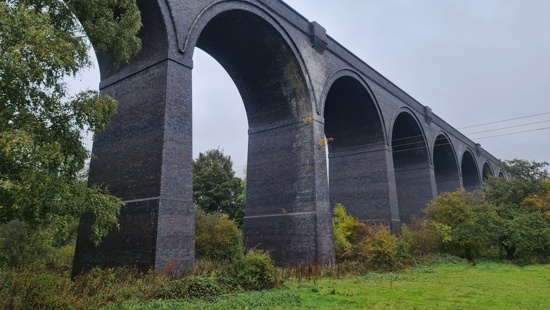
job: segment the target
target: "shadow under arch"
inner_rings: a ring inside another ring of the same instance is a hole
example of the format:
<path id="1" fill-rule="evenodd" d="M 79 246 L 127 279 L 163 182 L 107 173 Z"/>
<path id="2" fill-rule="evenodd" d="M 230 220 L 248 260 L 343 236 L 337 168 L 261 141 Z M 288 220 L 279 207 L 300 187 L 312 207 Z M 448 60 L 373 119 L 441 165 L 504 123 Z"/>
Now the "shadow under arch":
<path id="1" fill-rule="evenodd" d="M 474 157 L 469 149 L 468 149 L 463 152 L 461 163 L 461 173 L 463 181 L 463 186 L 466 190 L 471 191 L 476 190 L 481 188 L 482 184 L 480 176 L 478 167 Z"/>
<path id="2" fill-rule="evenodd" d="M 433 157 L 435 180 L 436 180 L 437 194 L 440 194 L 444 192 L 451 192 L 455 191 L 461 187 L 460 177 L 458 168 L 458 164 L 455 150 L 446 133 L 440 132 L 436 138 L 433 147 Z"/>
<path id="3" fill-rule="evenodd" d="M 214 5 L 203 13 L 193 29 L 186 51 L 191 53 L 194 46 L 204 51 L 220 63 L 235 83 L 244 103 L 249 127 L 246 202 L 243 230 L 246 247 L 268 250 L 277 265 L 294 265 L 308 263 L 328 263 L 334 259 L 330 221 L 331 216 L 328 204 L 318 204 L 315 189 L 318 185 L 316 181 L 316 156 L 323 156 L 314 143 L 315 130 L 319 125 L 314 122 L 306 124 L 303 120 L 313 115 L 313 104 L 303 67 L 291 41 L 277 23 L 258 7 L 240 2 L 230 5 Z"/>
<path id="4" fill-rule="evenodd" d="M 324 107 L 325 133 L 328 143 L 329 177 L 329 188 L 331 207 L 338 203 L 343 204 L 348 212 L 365 222 L 369 221 L 390 224 L 397 229 L 399 218 L 395 196 L 394 178 L 390 178 L 388 173 L 392 164 L 390 149 L 387 145 L 383 122 L 378 105 L 367 84 L 354 72 L 347 70 L 342 70 L 334 75 L 325 86 Z"/>
<path id="5" fill-rule="evenodd" d="M 414 216 L 421 216 L 421 210 L 427 206 L 425 205 L 435 197 L 437 192 L 435 182 L 434 170 L 432 168 L 430 162 L 430 156 L 424 133 L 422 127 L 412 112 L 407 109 L 404 109 L 397 114 L 394 120 L 391 133 L 393 156 L 399 212 L 402 222 L 409 223 Z"/>
<path id="6" fill-rule="evenodd" d="M 488 178 L 496 176 L 495 175 L 494 170 L 488 161 L 485 161 L 483 165 L 482 175 L 483 179 L 483 182 L 485 182 Z"/>

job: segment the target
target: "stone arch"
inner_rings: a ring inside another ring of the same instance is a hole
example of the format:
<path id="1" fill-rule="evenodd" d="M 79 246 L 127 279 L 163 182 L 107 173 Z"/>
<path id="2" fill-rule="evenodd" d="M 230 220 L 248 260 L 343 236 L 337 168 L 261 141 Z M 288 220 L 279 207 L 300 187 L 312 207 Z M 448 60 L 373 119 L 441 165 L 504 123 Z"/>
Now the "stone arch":
<path id="1" fill-rule="evenodd" d="M 421 211 L 429 201 L 433 199 L 436 195 L 434 171 L 430 163 L 429 152 L 424 132 L 420 122 L 419 122 L 414 114 L 407 109 L 398 112 L 394 119 L 391 134 L 393 154 L 399 212 L 402 222 L 409 223 L 412 217 L 421 215 Z"/>
<path id="2" fill-rule="evenodd" d="M 437 193 L 440 194 L 443 192 L 452 192 L 461 187 L 460 178 L 456 154 L 453 146 L 447 134 L 443 132 L 440 132 L 435 139 L 433 147 L 433 155 L 434 171 L 437 189 Z"/>
<path id="3" fill-rule="evenodd" d="M 324 92 L 323 113 L 325 124 L 325 135 L 328 141 L 329 183 L 330 202 L 332 207 L 338 203 L 343 204 L 348 212 L 363 221 L 373 221 L 390 223 L 392 219 L 398 220 L 398 216 L 395 201 L 390 197 L 395 197 L 393 180 L 389 180 L 387 171 L 391 163 L 391 152 L 386 143 L 383 120 L 376 100 L 365 81 L 357 74 L 348 70 L 343 70 L 334 74 L 326 84 Z"/>
<path id="4" fill-rule="evenodd" d="M 195 46 L 203 50 L 219 62 L 233 79 L 243 99 L 249 123 L 251 129 L 273 125 L 292 120 L 299 120 L 302 115 L 311 115 L 311 109 L 302 112 L 303 102 L 311 102 L 308 85 L 298 54 L 294 49 L 292 41 L 287 37 L 282 28 L 257 7 L 238 2 L 229 7 L 220 5 L 211 7 L 202 15 L 193 30 L 187 52 L 192 53 L 191 46 Z M 196 42 L 192 42 L 196 36 Z"/>
<path id="5" fill-rule="evenodd" d="M 99 137 L 93 147 L 100 155 L 89 171 L 126 201 L 126 208 L 121 218 L 128 217 L 128 226 L 122 220 L 120 232 L 113 232 L 97 249 L 90 245 L 83 248 L 77 273 L 98 265 L 108 266 L 127 265 L 136 266 L 144 271 L 149 269 L 162 270 L 168 264 L 177 262 L 176 271 L 194 268 L 194 205 L 192 199 L 192 153 L 191 110 L 192 57 L 195 46 L 204 50 L 222 65 L 234 81 L 244 102 L 249 124 L 249 136 L 246 210 L 243 230 L 247 247 L 268 250 L 278 265 L 293 265 L 311 263 L 331 263 L 334 259 L 331 213 L 329 208 L 327 182 L 318 181 L 317 175 L 326 173 L 324 165 L 319 163 L 324 153 L 315 142 L 323 131 L 321 123 L 302 121 L 313 114 L 313 103 L 307 77 L 297 49 L 279 24 L 263 10 L 244 1 L 222 2 L 209 6 L 194 22 L 185 50 L 179 49 L 174 39 L 181 24 L 169 24 L 173 19 L 189 17 L 173 16 L 174 11 L 162 6 L 155 14 L 147 11 L 154 1 L 139 1 L 145 21 L 150 19 L 149 14 L 164 21 L 161 32 L 154 23 L 144 23 L 143 36 L 160 36 L 157 50 L 147 47 L 132 65 L 102 79 L 109 85 L 105 90 L 127 106 L 120 110 L 109 129 Z M 165 1 L 158 1 L 161 7 Z"/>
<path id="6" fill-rule="evenodd" d="M 483 178 L 483 182 L 484 182 L 490 177 L 494 177 L 495 175 L 494 171 L 492 167 L 488 161 L 485 161 L 483 165 L 482 174 Z"/>
<path id="7" fill-rule="evenodd" d="M 315 175 L 316 169 L 314 156 L 321 155 L 322 150 L 315 148 L 315 144 L 303 141 L 313 141 L 316 124 L 306 124 L 303 120 L 313 115 L 312 96 L 303 64 L 293 42 L 278 23 L 258 6 L 242 2 L 209 6 L 195 23 L 187 41 L 186 53 L 192 54 L 194 46 L 200 48 L 220 63 L 235 83 L 244 102 L 249 128 L 247 174 L 247 197 L 243 229 L 246 247 L 268 250 L 278 265 L 293 265 L 305 263 L 329 262 L 333 260 L 332 231 L 330 226 L 317 227 L 320 222 L 330 222 L 331 215 L 328 204 L 321 210 L 315 202 L 316 197 L 312 195 L 312 188 L 316 186 Z"/>
<path id="8" fill-rule="evenodd" d="M 472 152 L 468 149 L 462 154 L 461 165 L 461 171 L 463 182 L 463 187 L 467 190 L 475 190 L 481 188 L 482 185 L 478 167 Z"/>
<path id="9" fill-rule="evenodd" d="M 500 170 L 498 176 L 500 178 L 507 179 L 507 178 L 505 174 L 502 170 Z"/>

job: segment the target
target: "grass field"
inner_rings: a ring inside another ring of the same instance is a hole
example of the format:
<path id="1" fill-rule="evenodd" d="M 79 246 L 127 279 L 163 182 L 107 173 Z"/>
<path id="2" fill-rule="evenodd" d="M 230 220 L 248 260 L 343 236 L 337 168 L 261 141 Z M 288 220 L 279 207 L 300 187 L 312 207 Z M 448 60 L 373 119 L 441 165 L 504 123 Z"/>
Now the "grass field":
<path id="1" fill-rule="evenodd" d="M 107 309 L 289 309 L 505 309 L 550 309 L 550 265 L 540 265 L 521 267 L 510 264 L 484 262 L 473 265 L 467 263 L 441 264 L 429 267 L 419 267 L 400 273 L 379 274 L 374 272 L 364 276 L 356 276 L 338 279 L 332 278 L 323 278 L 310 282 L 291 282 L 287 284 L 288 289 L 230 295 L 221 297 L 215 302 L 196 301 L 192 302 L 174 301 L 159 301 L 143 305 L 127 305 L 121 304 L 112 306 Z"/>

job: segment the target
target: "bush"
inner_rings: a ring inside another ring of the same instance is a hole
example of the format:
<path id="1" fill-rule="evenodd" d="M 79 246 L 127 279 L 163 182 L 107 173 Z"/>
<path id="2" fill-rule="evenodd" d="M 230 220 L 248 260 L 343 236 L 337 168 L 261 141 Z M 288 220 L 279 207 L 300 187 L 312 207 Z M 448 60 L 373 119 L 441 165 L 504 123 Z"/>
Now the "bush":
<path id="1" fill-rule="evenodd" d="M 426 220 L 414 217 L 412 220 L 410 225 L 404 225 L 402 231 L 402 238 L 407 240 L 409 247 L 409 252 L 414 256 L 428 255 L 438 253 L 442 250 L 442 239 L 433 223 Z"/>
<path id="2" fill-rule="evenodd" d="M 36 273 L 32 271 L 22 271 L 18 272 L 12 271 L 0 271 L 0 309 L 65 309 L 74 308 L 78 304 L 70 293 L 71 282 L 69 278 L 57 275 L 44 273 Z"/>
<path id="3" fill-rule="evenodd" d="M 229 219 L 228 215 L 215 213 L 210 214 L 200 209 L 196 209 L 196 219 L 195 246 L 197 258 L 211 260 L 232 260 L 239 259 L 242 255 L 242 233 L 235 223 L 235 222 Z"/>
<path id="4" fill-rule="evenodd" d="M 0 225 L 0 265 L 11 267 L 20 267 L 32 264 L 38 260 L 45 260 L 47 256 L 52 250 L 50 246 L 51 240 L 50 236 L 45 230 L 31 230 L 26 223 L 15 220 Z"/>
<path id="5" fill-rule="evenodd" d="M 433 225 L 442 241 L 444 248 L 448 253 L 472 260 L 478 257 L 484 248 L 488 248 L 497 228 L 495 226 L 493 207 L 490 205 L 480 201 L 478 197 L 473 193 L 460 189 L 451 193 L 444 193 L 440 195 L 430 203 L 424 211 L 431 225 Z"/>
<path id="6" fill-rule="evenodd" d="M 363 249 L 362 255 L 365 257 L 370 268 L 377 270 L 388 271 L 400 269 L 408 262 L 407 260 L 409 255 L 405 241 L 400 239 L 391 233 L 387 226 L 377 226 L 379 227 L 370 228 L 369 233 L 363 242 Z"/>
<path id="7" fill-rule="evenodd" d="M 230 276 L 234 280 L 236 285 L 245 290 L 257 290 L 270 289 L 276 287 L 277 283 L 276 278 L 276 269 L 270 257 L 269 253 L 261 250 L 250 250 L 242 259 L 235 262 Z"/>
<path id="8" fill-rule="evenodd" d="M 337 261 L 341 262 L 347 260 L 360 259 L 360 252 L 359 245 L 368 233 L 368 229 L 366 225 L 360 222 L 358 218 L 347 214 L 344 206 L 340 204 L 337 204 L 334 210 L 334 216 L 332 221 L 333 225 L 335 250 Z"/>
<path id="9" fill-rule="evenodd" d="M 213 277 L 195 276 L 169 281 L 165 286 L 162 293 L 162 297 L 166 299 L 178 299 L 197 298 L 209 300 L 224 293 L 224 292 L 218 282 Z"/>
<path id="10" fill-rule="evenodd" d="M 342 263 L 348 261 L 355 261 L 365 265 L 370 269 L 379 270 L 394 270 L 410 263 L 410 241 L 406 237 L 400 238 L 392 234 L 388 226 L 383 225 L 375 226 L 368 226 L 360 222 L 357 218 L 347 214 L 343 205 L 337 204 L 334 210 L 333 224 L 335 248 L 338 263 Z M 340 270 L 335 270 L 339 274 Z"/>
<path id="11" fill-rule="evenodd" d="M 72 286 L 71 293 L 85 304 L 89 306 L 103 306 L 112 303 L 116 303 L 128 300 L 150 300 L 161 296 L 161 287 L 165 286 L 168 282 L 168 278 L 159 276 L 153 273 L 143 274 L 135 270 L 127 268 L 109 268 L 105 269 L 95 268 L 89 272 L 76 277 Z"/>

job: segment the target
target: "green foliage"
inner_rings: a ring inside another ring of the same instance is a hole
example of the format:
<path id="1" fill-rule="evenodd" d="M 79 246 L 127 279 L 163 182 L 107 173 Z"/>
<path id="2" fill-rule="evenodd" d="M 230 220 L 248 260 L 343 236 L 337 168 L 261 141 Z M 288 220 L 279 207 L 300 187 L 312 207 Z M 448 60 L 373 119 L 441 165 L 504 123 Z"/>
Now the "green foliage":
<path id="1" fill-rule="evenodd" d="M 238 259 L 242 254 L 242 233 L 235 223 L 235 222 L 229 219 L 228 215 L 215 213 L 209 214 L 200 209 L 196 209 L 196 216 L 195 243 L 196 254 L 197 258 L 201 259 L 216 260 L 231 260 Z"/>
<path id="2" fill-rule="evenodd" d="M 32 263 L 38 260 L 43 259 L 50 253 L 51 248 L 49 246 L 51 239 L 48 233 L 42 230 L 30 230 L 27 224 L 16 220 L 0 225 L 0 265 L 12 267 L 21 267 Z"/>
<path id="3" fill-rule="evenodd" d="M 454 193 L 444 193 L 428 205 L 425 211 L 430 226 L 434 228 L 441 240 L 446 252 L 473 260 L 476 256 L 493 257 L 493 252 L 504 250 L 508 259 L 520 259 L 524 261 L 547 261 L 550 256 L 550 182 L 548 178 L 548 172 L 542 169 L 548 164 L 517 160 L 501 162 L 510 176 L 509 180 L 498 178 L 489 178 L 486 182 L 481 197 L 461 190 Z"/>
<path id="4" fill-rule="evenodd" d="M 112 305 L 101 309 L 105 310 L 115 310 L 128 309 L 137 310 L 178 309 L 200 309 L 204 310 L 209 309 L 215 310 L 234 309 L 281 309 L 295 307 L 300 305 L 301 298 L 297 294 L 285 289 L 275 289 L 256 292 L 248 292 L 236 293 L 220 296 L 212 300 L 199 299 L 187 300 L 159 300 L 151 302 L 142 302 L 137 304 L 127 303 Z"/>
<path id="5" fill-rule="evenodd" d="M 388 227 L 380 225 L 376 227 L 369 227 L 368 233 L 362 243 L 362 256 L 364 256 L 368 265 L 371 270 L 387 271 L 398 270 L 411 263 L 409 259 L 408 247 L 409 247 L 405 240 L 392 234 Z"/>
<path id="6" fill-rule="evenodd" d="M 548 205 L 550 205 L 550 185 L 548 172 L 543 168 L 549 164 L 516 159 L 514 160 L 501 162 L 505 169 L 510 174 L 511 180 L 491 178 L 487 181 L 483 192 L 487 200 L 492 206 L 495 216 L 490 219 L 496 235 L 494 238 L 499 245 L 506 253 L 509 260 L 519 257 L 522 259 L 535 258 L 546 260 L 550 257 L 550 223 L 548 215 Z"/>
<path id="7" fill-rule="evenodd" d="M 64 76 L 74 75 L 91 64 L 89 56 L 86 35 L 96 47 L 96 52 L 111 54 L 114 62 L 121 63 L 128 60 L 139 51 L 140 42 L 136 35 L 141 25 L 139 11 L 134 0 L 75 0 L 71 1 L 49 0 L 9 0 L 0 2 L 0 222 L 4 223 L 17 220 L 27 223 L 31 229 L 47 226 L 66 217 L 77 217 L 86 212 L 92 213 L 96 220 L 92 234 L 96 242 L 116 224 L 117 215 L 122 204 L 120 200 L 108 195 L 107 190 L 97 187 L 87 188 L 79 175 L 89 155 L 81 141 L 81 132 L 98 132 L 104 129 L 117 108 L 116 102 L 108 96 L 102 96 L 96 91 L 84 91 L 70 98 Z"/>
<path id="8" fill-rule="evenodd" d="M 431 221 L 430 225 L 434 227 L 442 242 L 445 248 L 449 253 L 463 257 L 472 260 L 480 255 L 480 251 L 489 244 L 488 242 L 493 236 L 495 227 L 490 219 L 494 218 L 494 214 L 490 205 L 480 202 L 474 193 L 460 189 L 455 192 L 441 194 L 436 199 L 429 203 L 427 207 L 424 211 L 426 215 L 427 219 Z"/>
<path id="9" fill-rule="evenodd" d="M 241 228 L 244 215 L 244 202 L 245 196 L 242 196 L 244 190 L 242 180 L 236 177 L 232 167 L 233 165 L 230 156 L 225 156 L 221 150 L 218 149 L 214 150 L 209 150 L 204 153 L 200 153 L 198 158 L 193 162 L 193 198 L 198 207 L 207 212 L 216 212 L 228 214 Z"/>
<path id="10" fill-rule="evenodd" d="M 231 276 L 239 287 L 245 290 L 257 290 L 270 289 L 276 287 L 277 283 L 276 278 L 276 269 L 268 252 L 260 250 L 249 250 L 242 259 L 235 262 L 231 272 Z"/>
<path id="11" fill-rule="evenodd" d="M 392 234 L 388 227 L 383 225 L 373 226 L 368 226 L 362 223 L 357 218 L 347 214 L 343 205 L 337 204 L 334 210 L 333 225 L 335 249 L 338 262 L 351 261 L 356 261 L 365 265 L 372 270 L 395 270 L 409 264 L 409 252 L 410 244 L 406 239 L 398 237 Z"/>
<path id="12" fill-rule="evenodd" d="M 356 258 L 360 249 L 360 244 L 367 233 L 368 229 L 366 225 L 360 222 L 358 218 L 347 214 L 344 206 L 340 204 L 336 204 L 334 211 L 334 216 L 332 220 L 334 235 L 334 243 L 337 261 L 341 261 Z"/>
<path id="13" fill-rule="evenodd" d="M 548 171 L 544 170 L 548 163 L 522 160 L 518 159 L 502 161 L 501 166 L 510 174 L 510 179 L 496 178 L 493 177 L 486 180 L 483 192 L 484 195 L 489 202 L 496 205 L 512 205 L 516 206 L 529 196 L 540 195 L 546 192 L 550 191 L 550 183 L 546 182 L 549 178 Z"/>
<path id="14" fill-rule="evenodd" d="M 402 238 L 405 239 L 409 246 L 409 253 L 414 256 L 430 255 L 441 251 L 443 247 L 443 237 L 446 237 L 450 234 L 447 232 L 443 232 L 437 228 L 437 224 L 425 219 L 413 218 L 410 225 L 404 225 L 402 231 Z M 448 241 L 447 237 L 446 241 Z"/>
<path id="15" fill-rule="evenodd" d="M 214 297 L 221 295 L 224 292 L 214 277 L 194 276 L 186 278 L 180 279 L 168 282 L 162 293 L 163 298 L 170 299 L 181 299 L 198 298 L 211 300 Z"/>
<path id="16" fill-rule="evenodd" d="M 29 271 L 25 271 L 17 273 L 9 270 L 0 270 L 0 309 L 66 309 L 75 308 L 74 305 L 78 304 L 70 293 L 71 288 L 71 282 L 69 278 L 47 273 L 37 273 Z"/>

